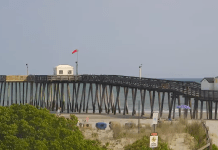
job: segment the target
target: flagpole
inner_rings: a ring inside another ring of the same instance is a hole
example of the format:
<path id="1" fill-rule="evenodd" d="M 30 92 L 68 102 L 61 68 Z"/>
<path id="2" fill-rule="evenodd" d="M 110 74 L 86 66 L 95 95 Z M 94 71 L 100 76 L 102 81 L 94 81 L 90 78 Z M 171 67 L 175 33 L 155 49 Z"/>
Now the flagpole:
<path id="1" fill-rule="evenodd" d="M 78 49 L 77 51 L 77 76 L 78 74 Z"/>

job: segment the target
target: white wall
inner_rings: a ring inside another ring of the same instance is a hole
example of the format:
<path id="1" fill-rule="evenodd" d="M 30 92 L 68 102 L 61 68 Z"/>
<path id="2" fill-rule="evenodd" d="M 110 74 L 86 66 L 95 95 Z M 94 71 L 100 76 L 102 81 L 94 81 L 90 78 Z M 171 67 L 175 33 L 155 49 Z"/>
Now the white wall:
<path id="1" fill-rule="evenodd" d="M 73 67 L 66 65 L 68 66 L 63 66 L 61 65 L 54 68 L 54 75 L 73 75 Z M 60 69 L 61 70 L 63 70 L 63 74 L 59 74 Z M 68 70 L 69 72 L 71 69 L 71 74 L 68 74 Z"/>
<path id="2" fill-rule="evenodd" d="M 208 82 L 205 78 L 201 83 L 201 90 L 213 90 L 214 88 L 214 83 L 208 83 Z"/>
<path id="3" fill-rule="evenodd" d="M 218 78 L 215 78 L 214 83 L 214 90 L 218 90 Z"/>

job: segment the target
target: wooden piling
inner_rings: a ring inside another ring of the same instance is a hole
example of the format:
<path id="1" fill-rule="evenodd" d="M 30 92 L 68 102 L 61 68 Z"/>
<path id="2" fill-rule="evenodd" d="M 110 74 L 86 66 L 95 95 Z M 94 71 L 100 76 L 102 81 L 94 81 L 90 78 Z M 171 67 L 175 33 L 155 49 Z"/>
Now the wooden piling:
<path id="1" fill-rule="evenodd" d="M 74 112 L 74 108 L 75 102 L 74 104 L 76 92 L 76 84 L 77 83 L 73 82 L 73 86 L 72 99 L 72 108 L 71 106 L 72 110 L 70 111 Z"/>
<path id="2" fill-rule="evenodd" d="M 154 117 L 153 116 L 153 110 L 155 97 L 155 91 L 152 91 L 153 95 L 152 97 L 151 95 L 151 91 L 149 91 L 150 99 L 151 107 L 151 111 L 150 118 Z"/>
<path id="3" fill-rule="evenodd" d="M 35 83 L 35 89 L 36 87 L 35 94 L 35 99 L 33 96 L 33 82 L 32 85 L 32 104 L 30 105 L 36 106 L 37 95 L 38 83 Z M 20 91 L 20 82 L 19 84 L 19 89 Z M 19 92 L 19 93 L 20 93 L 21 92 Z"/>
<path id="4" fill-rule="evenodd" d="M 149 90 L 150 101 L 150 105 L 151 109 L 150 120 L 153 116 L 153 107 L 152 106 L 153 102 L 153 98 L 151 92 L 151 90 Z"/>
<path id="5" fill-rule="evenodd" d="M 7 95 L 7 106 L 9 106 L 9 102 L 10 92 L 10 84 L 12 83 L 8 82 L 8 86 Z"/>
<path id="6" fill-rule="evenodd" d="M 180 100 L 180 95 L 178 95 L 178 105 L 180 106 L 181 105 Z M 181 108 L 179 108 L 179 116 L 181 119 Z"/>
<path id="7" fill-rule="evenodd" d="M 165 96 L 165 92 L 162 93 L 162 97 L 161 108 L 160 117 L 162 117 L 163 109 L 164 100 Z"/>
<path id="8" fill-rule="evenodd" d="M 112 89 L 112 99 L 111 103 L 112 107 L 112 113 L 114 113 L 115 103 L 114 93 Z"/>
<path id="9" fill-rule="evenodd" d="M 213 101 L 210 101 L 210 119 L 212 119 L 213 115 L 213 111 L 212 113 L 213 109 Z"/>
<path id="10" fill-rule="evenodd" d="M 169 113 L 168 118 L 171 119 L 172 108 L 173 106 L 174 98 L 173 100 L 174 94 L 173 92 L 171 97 L 169 93 L 168 97 L 169 95 L 168 99 L 169 97 L 169 102 L 171 98 L 171 100 L 169 108 Z"/>
<path id="11" fill-rule="evenodd" d="M 25 102 L 27 105 L 28 101 L 27 103 L 28 99 L 28 82 L 26 82 L 26 102 Z"/>
<path id="12" fill-rule="evenodd" d="M 67 113 L 69 113 L 70 109 L 70 93 L 69 82 L 67 82 Z"/>
<path id="13" fill-rule="evenodd" d="M 132 115 L 133 117 L 136 113 L 135 106 L 136 100 L 137 88 L 132 88 L 132 96 L 133 106 Z"/>
<path id="14" fill-rule="evenodd" d="M 23 95 L 22 99 L 23 105 L 24 105 L 25 98 L 24 100 L 25 96 L 25 89 L 24 91 L 25 87 L 25 83 L 23 82 L 22 81 L 23 85 L 22 91 L 23 93 L 22 97 Z"/>
<path id="15" fill-rule="evenodd" d="M 111 105 L 112 114 L 113 112 L 112 99 L 112 94 L 113 86 L 111 85 L 109 85 L 109 93 L 110 91 L 109 97 L 108 110 L 108 115 L 110 112 L 110 107 Z"/>
<path id="16" fill-rule="evenodd" d="M 184 111 L 184 118 L 187 118 L 188 110 L 186 108 Z M 188 99 L 185 95 L 185 105 L 188 105 Z"/>
<path id="17" fill-rule="evenodd" d="M 94 102 L 93 95 L 93 91 L 92 86 L 93 88 L 92 83 L 90 83 L 91 89 L 91 93 L 92 105 L 93 107 L 91 108 L 94 108 Z"/>
<path id="18" fill-rule="evenodd" d="M 170 108 L 168 119 L 169 117 L 171 120 L 171 115 L 174 101 L 174 93 L 172 91 L 171 98 L 171 102 L 170 105 L 171 103 Z"/>
<path id="19" fill-rule="evenodd" d="M 105 111 L 108 115 L 109 114 L 110 108 L 110 103 L 108 91 L 108 87 L 109 88 L 111 87 L 109 86 L 110 87 L 106 86 L 106 91 L 105 100 L 106 98 Z"/>
<path id="20" fill-rule="evenodd" d="M 43 108 L 47 108 L 46 101 L 46 83 L 44 83 L 44 85 L 43 89 L 44 87 L 43 92 Z"/>
<path id="21" fill-rule="evenodd" d="M 17 82 L 15 82 L 15 104 L 17 104 L 18 93 L 17 92 Z M 1 94 L 0 96 L 1 98 Z M 31 105 L 33 105 L 32 103 Z M 0 103 L 1 103 L 1 102 L 0 101 Z"/>
<path id="22" fill-rule="evenodd" d="M 39 107 L 40 109 L 42 106 L 42 94 L 43 86 L 42 88 L 43 84 L 41 83 L 40 83 L 39 96 L 38 104 L 37 104 Z"/>
<path id="23" fill-rule="evenodd" d="M 108 100 L 107 93 L 108 95 L 107 90 L 107 85 L 105 85 L 105 91 L 104 98 L 104 102 L 105 106 L 104 104 L 105 108 L 105 113 L 107 113 L 108 107 L 107 109 Z"/>
<path id="24" fill-rule="evenodd" d="M 170 112 L 171 110 L 170 111 L 171 105 L 171 101 L 170 100 L 171 96 L 170 98 L 170 92 L 168 92 L 168 109 L 169 111 L 168 118 L 170 118 Z"/>
<path id="25" fill-rule="evenodd" d="M 90 99 L 91 91 L 92 83 L 90 83 L 88 95 L 87 100 L 86 109 L 86 113 L 88 113 L 89 100 Z"/>
<path id="26" fill-rule="evenodd" d="M 127 110 L 126 107 L 127 109 L 127 103 L 128 91 L 128 87 L 124 87 L 124 100 L 125 98 L 124 107 L 123 115 L 125 115 Z"/>
<path id="27" fill-rule="evenodd" d="M 11 106 L 14 102 L 13 101 L 13 92 L 14 94 L 13 89 L 13 85 L 14 85 L 12 81 L 11 83 Z"/>
<path id="28" fill-rule="evenodd" d="M 176 95 L 177 94 L 173 93 L 173 119 L 175 119 L 175 107 L 176 99 Z"/>
<path id="29" fill-rule="evenodd" d="M 200 119 L 204 118 L 203 117 L 203 100 L 201 100 L 201 106 Z"/>
<path id="30" fill-rule="evenodd" d="M 159 117 L 157 118 L 160 118 L 161 108 L 161 98 L 159 90 L 158 92 L 158 101 L 159 111 L 158 115 Z"/>
<path id="31" fill-rule="evenodd" d="M 208 101 L 206 101 L 206 110 L 207 114 L 206 112 L 207 120 L 209 118 L 209 114 L 208 111 L 209 113 L 208 108 Z"/>
<path id="32" fill-rule="evenodd" d="M 85 105 L 86 93 L 86 83 L 83 83 L 85 87 L 84 88 L 83 103 L 83 112 L 85 112 Z"/>
<path id="33" fill-rule="evenodd" d="M 84 96 L 86 84 L 84 82 L 83 84 L 82 94 L 81 98 L 79 110 L 79 113 L 81 113 L 82 105 L 83 99 L 84 101 Z"/>
<path id="34" fill-rule="evenodd" d="M 121 113 L 120 102 L 119 96 L 118 98 L 118 107 L 119 115 Z M 120 91 L 119 90 L 119 92 L 120 92 Z"/>
<path id="35" fill-rule="evenodd" d="M 196 117 L 196 99 L 194 99 L 194 106 L 193 115 L 193 119 L 197 118 Z"/>
<path id="36" fill-rule="evenodd" d="M 54 87 L 53 89 L 54 84 L 52 83 L 51 82 L 50 91 L 50 103 L 49 107 L 50 105 L 50 110 L 54 109 L 53 108 L 53 103 L 54 99 L 53 95 L 54 91 L 53 92 Z"/>
<path id="37" fill-rule="evenodd" d="M 146 91 L 145 89 L 140 89 L 141 98 L 141 102 L 142 108 L 141 115 L 142 117 L 145 113 L 144 112 L 144 105 L 145 101 Z"/>
<path id="38" fill-rule="evenodd" d="M 56 103 L 57 97 L 56 99 L 57 87 L 57 83 L 54 83 L 54 91 L 53 96 L 52 107 L 52 111 L 56 111 Z"/>
<path id="39" fill-rule="evenodd" d="M 217 102 L 215 102 L 215 119 L 217 119 Z"/>
<path id="40" fill-rule="evenodd" d="M 65 111 L 64 110 L 64 104 L 65 106 L 64 99 L 64 83 L 62 81 L 61 85 L 61 89 L 60 98 L 60 102 L 61 112 Z"/>
<path id="41" fill-rule="evenodd" d="M 93 113 L 95 113 L 96 107 L 96 103 L 98 100 L 98 84 L 96 82 L 95 87 L 96 87 L 95 94 L 95 98 L 93 108 Z"/>
<path id="42" fill-rule="evenodd" d="M 54 111 L 57 111 L 59 107 L 58 103 L 59 99 L 59 83 L 57 83 L 56 90 L 56 103 L 55 107 L 56 105 L 56 110 Z"/>
<path id="43" fill-rule="evenodd" d="M 46 95 L 47 94 L 46 107 L 49 111 L 50 109 L 49 101 L 50 97 L 50 93 L 51 89 L 50 91 L 51 83 L 47 83 L 47 87 L 46 85 L 47 89 Z"/>
<path id="44" fill-rule="evenodd" d="M 116 113 L 116 108 L 119 100 L 120 86 L 116 86 L 117 96 L 115 104 L 114 112 L 114 116 Z"/>
<path id="45" fill-rule="evenodd" d="M 4 82 L 4 86 L 3 99 L 3 105 L 1 106 L 4 106 L 5 96 L 6 92 L 5 94 L 6 90 L 6 82 Z"/>
<path id="46" fill-rule="evenodd" d="M 99 112 L 101 115 L 102 110 L 103 98 L 104 100 L 105 92 L 105 85 L 102 85 L 102 90 L 99 91 L 102 91 L 102 94 L 100 94 L 100 105 Z M 101 89 L 101 88 L 100 87 L 100 89 Z"/>
<path id="47" fill-rule="evenodd" d="M 31 82 L 30 85 L 31 86 L 30 91 L 30 105 L 33 105 L 33 82 Z M 17 82 L 15 86 L 17 87 Z M 17 94 L 16 93 L 16 95 L 17 95 Z"/>
<path id="48" fill-rule="evenodd" d="M 191 119 L 193 119 L 192 112 L 192 107 L 191 98 L 188 98 L 189 102 L 190 111 L 190 115 Z"/>

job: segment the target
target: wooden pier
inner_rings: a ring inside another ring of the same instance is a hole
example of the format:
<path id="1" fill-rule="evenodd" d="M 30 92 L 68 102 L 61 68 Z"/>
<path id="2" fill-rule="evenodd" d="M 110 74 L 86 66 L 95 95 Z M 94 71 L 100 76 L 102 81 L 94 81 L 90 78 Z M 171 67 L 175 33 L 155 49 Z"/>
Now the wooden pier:
<path id="1" fill-rule="evenodd" d="M 157 103 L 159 107 L 159 117 L 162 117 L 163 111 L 163 106 L 164 102 L 168 102 L 168 110 L 169 108 L 168 118 L 175 118 L 175 114 L 176 104 L 181 105 L 180 97 L 184 98 L 184 104 L 190 106 L 191 110 L 185 110 L 184 115 L 186 118 L 189 114 L 192 119 L 202 119 L 202 116 L 204 104 L 206 104 L 207 115 L 207 119 L 217 119 L 217 113 L 218 91 L 202 91 L 200 83 L 156 79 L 148 78 L 142 78 L 126 76 L 110 75 L 83 75 L 75 76 L 71 75 L 67 76 L 33 75 L 25 76 L 5 75 L 0 75 L 0 106 L 9 106 L 12 104 L 24 104 L 28 103 L 41 108 L 46 108 L 52 111 L 56 111 L 60 107 L 68 113 L 73 112 L 87 112 L 91 107 L 94 114 L 98 108 L 98 113 L 106 112 L 104 113 L 121 113 L 120 92 L 122 89 L 124 92 L 124 98 L 123 115 L 128 114 L 129 112 L 128 103 L 132 103 L 133 107 L 132 111 L 132 115 L 136 115 L 136 99 L 137 93 L 140 93 L 140 102 L 142 110 L 141 115 L 145 115 L 145 102 L 150 101 L 150 117 L 152 118 L 155 103 Z M 128 93 L 132 94 L 132 99 L 128 99 Z M 149 93 L 149 100 L 146 100 L 146 93 Z M 181 109 L 179 109 L 179 115 L 181 118 Z M 155 102 L 155 97 L 157 96 L 158 100 L 159 101 Z M 201 108 L 197 108 L 199 103 L 200 103 Z M 88 95 L 86 95 L 86 91 L 88 88 Z M 215 105 L 215 109 L 213 111 L 213 104 Z M 195 106 L 191 106 L 193 102 Z M 200 116 L 198 116 L 198 112 L 200 112 Z"/>

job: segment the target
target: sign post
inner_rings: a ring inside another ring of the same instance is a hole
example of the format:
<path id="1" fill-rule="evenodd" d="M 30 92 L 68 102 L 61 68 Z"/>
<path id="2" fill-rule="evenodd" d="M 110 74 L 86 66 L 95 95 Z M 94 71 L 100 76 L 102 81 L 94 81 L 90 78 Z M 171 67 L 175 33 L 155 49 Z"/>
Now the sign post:
<path id="1" fill-rule="evenodd" d="M 152 134 L 151 132 L 150 141 L 150 148 L 152 148 L 152 149 L 158 146 L 158 138 L 157 133 L 155 133 L 155 125 L 157 124 L 158 118 L 158 113 L 153 113 L 153 121 L 154 131 Z"/>

